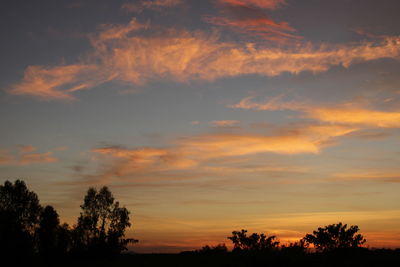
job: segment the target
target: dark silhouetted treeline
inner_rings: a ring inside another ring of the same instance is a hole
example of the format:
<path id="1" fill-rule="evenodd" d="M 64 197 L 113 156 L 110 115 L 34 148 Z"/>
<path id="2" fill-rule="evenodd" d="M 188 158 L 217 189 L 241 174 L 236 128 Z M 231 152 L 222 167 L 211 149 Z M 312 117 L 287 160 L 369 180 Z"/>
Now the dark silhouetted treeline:
<path id="1" fill-rule="evenodd" d="M 81 206 L 81 212 L 76 224 L 71 227 L 66 223 L 60 224 L 59 216 L 56 210 L 51 206 L 42 207 L 36 194 L 28 189 L 24 181 L 18 180 L 13 183 L 6 181 L 0 188 L 0 254 L 1 258 L 27 259 L 32 257 L 53 258 L 68 255 L 80 256 L 85 255 L 115 255 L 126 249 L 127 244 L 137 242 L 137 240 L 125 238 L 125 231 L 130 225 L 129 211 L 125 208 L 120 206 L 119 202 L 115 201 L 112 194 L 106 186 L 97 191 L 93 188 L 89 188 Z"/>
<path id="2" fill-rule="evenodd" d="M 6 181 L 0 188 L 0 266 L 20 266 L 21 261 L 29 266 L 149 266 L 297 266 L 400 266 L 400 249 L 369 249 L 362 246 L 367 241 L 359 232 L 359 227 L 339 223 L 321 227 L 296 242 L 288 244 L 281 244 L 275 235 L 269 236 L 257 233 L 248 234 L 247 230 L 234 231 L 227 238 L 233 245 L 231 252 L 224 243 L 213 246 L 207 245 L 198 250 L 182 252 L 178 254 L 120 254 L 127 249 L 128 244 L 138 240 L 125 238 L 125 230 L 131 226 L 129 216 L 130 212 L 116 201 L 107 187 L 103 187 L 98 191 L 93 188 L 89 188 L 81 206 L 81 212 L 75 225 L 61 224 L 56 210 L 51 206 L 41 206 L 37 195 L 28 189 L 24 181 L 18 180 L 13 183 Z"/>

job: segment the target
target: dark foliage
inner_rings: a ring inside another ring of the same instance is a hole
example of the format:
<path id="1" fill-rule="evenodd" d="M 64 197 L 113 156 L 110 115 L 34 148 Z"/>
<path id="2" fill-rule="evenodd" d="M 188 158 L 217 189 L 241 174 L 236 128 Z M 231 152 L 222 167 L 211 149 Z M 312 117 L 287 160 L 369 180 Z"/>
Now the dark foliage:
<path id="1" fill-rule="evenodd" d="M 225 244 L 219 244 L 215 246 L 210 246 L 208 245 L 204 246 L 199 250 L 195 251 L 198 253 L 203 254 L 213 255 L 218 254 L 223 254 L 228 253 L 228 249 Z"/>
<path id="2" fill-rule="evenodd" d="M 35 252 L 35 231 L 39 222 L 39 217 L 42 209 L 39 203 L 39 200 L 36 194 L 28 189 L 23 181 L 18 180 L 13 184 L 7 180 L 2 186 L 0 186 L 0 238 L 0 253 L 1 253 L 7 256 L 18 253 L 20 255 L 26 256 Z"/>
<path id="3" fill-rule="evenodd" d="M 304 241 L 308 244 L 312 244 L 317 250 L 325 252 L 340 249 L 352 249 L 361 247 L 366 241 L 361 234 L 356 234 L 359 230 L 358 226 L 351 226 L 347 229 L 347 224 L 343 224 L 341 223 L 329 225 L 322 228 L 320 227 L 317 231 L 313 231 L 313 234 L 308 234 L 304 237 Z"/>
<path id="4" fill-rule="evenodd" d="M 0 255 L 8 258 L 12 257 L 16 260 L 29 259 L 38 255 L 47 259 L 63 256 L 72 253 L 83 255 L 95 254 L 100 255 L 115 255 L 126 249 L 127 244 L 137 242 L 137 240 L 125 238 L 125 231 L 130 225 L 129 211 L 125 207 L 120 207 L 119 202 L 115 202 L 113 196 L 106 186 L 98 192 L 94 188 L 89 189 L 82 206 L 82 210 L 76 226 L 71 230 L 67 224 L 60 225 L 59 215 L 52 206 L 41 207 L 37 195 L 28 189 L 24 181 L 18 180 L 14 184 L 8 181 L 0 186 Z"/>
<path id="5" fill-rule="evenodd" d="M 253 233 L 253 234 L 247 237 L 247 230 L 242 229 L 241 231 L 233 231 L 232 236 L 228 237 L 232 242 L 234 246 L 233 252 L 247 251 L 252 252 L 266 251 L 270 251 L 274 250 L 279 247 L 279 242 L 275 240 L 277 236 L 271 236 L 267 237 L 266 235 L 262 234 Z"/>
<path id="6" fill-rule="evenodd" d="M 70 248 L 71 244 L 71 235 L 67 224 L 60 225 L 59 216 L 55 209 L 51 206 L 46 206 L 41 213 L 40 218 L 39 227 L 36 232 L 37 232 L 37 236 L 38 248 L 40 254 L 45 255 L 50 255 L 55 256 L 64 254 L 68 252 Z"/>
<path id="7" fill-rule="evenodd" d="M 389 250 L 385 249 L 375 250 L 361 247 L 365 242 L 364 236 L 357 234 L 359 230 L 358 226 L 349 226 L 341 223 L 329 225 L 318 229 L 297 242 L 280 246 L 275 236 L 254 233 L 248 236 L 246 230 L 234 231 L 228 239 L 232 241 L 234 247 L 231 254 L 224 243 L 214 246 L 205 246 L 198 250 L 179 254 L 167 255 L 158 254 L 148 255 L 128 255 L 120 254 L 126 247 L 128 243 L 138 241 L 125 238 L 125 231 L 130 225 L 129 211 L 117 203 L 106 186 L 97 191 L 94 187 L 89 189 L 81 206 L 82 210 L 77 225 L 70 229 L 67 224 L 60 225 L 59 215 L 52 206 L 41 207 L 37 195 L 28 189 L 23 181 L 18 180 L 13 183 L 6 181 L 0 188 L 0 250 L 2 263 L 7 263 L 8 257 L 12 257 L 13 262 L 12 266 L 28 265 L 33 266 L 128 266 L 132 265 L 141 266 L 278 266 L 395 266 L 400 266 L 400 250 Z M 316 253 L 308 247 L 313 246 L 317 251 Z"/>
<path id="8" fill-rule="evenodd" d="M 126 249 L 127 244 L 137 242 L 137 240 L 124 238 L 126 229 L 131 226 L 129 219 L 129 211 L 125 208 L 119 206 L 119 202 L 114 202 L 114 198 L 107 187 L 102 187 L 98 193 L 95 188 L 90 188 L 85 196 L 83 205 L 81 205 L 82 212 L 81 213 L 77 225 L 73 231 L 73 250 L 78 253 L 105 254 L 117 254 Z"/>
<path id="9" fill-rule="evenodd" d="M 308 245 L 306 243 L 303 239 L 297 242 L 291 243 L 288 245 L 282 245 L 280 249 L 281 249 L 282 253 L 293 254 L 303 254 L 307 252 Z"/>

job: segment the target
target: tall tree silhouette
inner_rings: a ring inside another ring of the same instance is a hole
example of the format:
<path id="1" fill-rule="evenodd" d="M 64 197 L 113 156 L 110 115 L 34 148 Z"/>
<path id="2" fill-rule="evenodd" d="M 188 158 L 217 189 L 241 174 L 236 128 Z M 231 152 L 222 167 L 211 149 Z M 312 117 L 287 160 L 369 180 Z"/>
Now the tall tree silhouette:
<path id="1" fill-rule="evenodd" d="M 116 254 L 126 249 L 127 244 L 131 242 L 137 242 L 137 240 L 124 238 L 126 229 L 131 226 L 129 215 L 131 213 L 124 207 L 120 207 L 119 202 L 115 202 L 112 194 L 107 187 L 103 187 L 98 191 L 93 188 L 89 188 L 85 197 L 84 202 L 81 206 L 82 211 L 78 220 L 77 226 L 74 230 L 74 245 L 76 249 L 86 251 L 92 253 L 98 253 L 107 254 L 109 253 Z"/>
<path id="2" fill-rule="evenodd" d="M 34 234 L 39 222 L 39 217 L 42 209 L 39 203 L 38 197 L 34 192 L 29 191 L 25 183 L 20 180 L 16 180 L 13 185 L 10 181 L 6 181 L 0 188 L 0 241 L 0 253 L 4 253 L 4 255 L 9 255 L 17 253 L 20 255 L 25 255 L 33 253 L 35 249 Z"/>
<path id="3" fill-rule="evenodd" d="M 327 251 L 331 251 L 337 249 L 343 249 L 358 248 L 367 241 L 364 238 L 361 234 L 356 234 L 359 230 L 358 226 L 353 225 L 347 228 L 347 224 L 343 224 L 340 222 L 337 224 L 333 224 L 326 226 L 315 231 L 313 231 L 313 234 L 307 234 L 304 238 L 305 242 L 313 245 L 317 250 L 326 252 Z"/>
<path id="4" fill-rule="evenodd" d="M 50 256 L 55 256 L 67 253 L 69 249 L 71 242 L 70 232 L 67 224 L 60 225 L 59 216 L 55 209 L 51 206 L 46 206 L 41 213 L 40 218 L 39 227 L 37 230 L 37 236 L 38 248 L 39 252 L 43 255 Z"/>
<path id="5" fill-rule="evenodd" d="M 46 206 L 41 213 L 40 216 L 39 228 L 37 229 L 38 245 L 39 252 L 42 254 L 51 254 L 56 252 L 57 242 L 57 237 L 59 226 L 60 228 L 59 221 L 59 216 L 55 210 L 52 206 Z"/>

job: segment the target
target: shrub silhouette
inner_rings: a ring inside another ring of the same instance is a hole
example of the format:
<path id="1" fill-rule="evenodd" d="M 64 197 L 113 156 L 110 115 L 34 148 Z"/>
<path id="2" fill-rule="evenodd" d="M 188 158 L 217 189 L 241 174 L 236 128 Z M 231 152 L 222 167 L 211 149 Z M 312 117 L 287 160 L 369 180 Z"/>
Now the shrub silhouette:
<path id="1" fill-rule="evenodd" d="M 73 246 L 76 251 L 93 253 L 96 254 L 117 254 L 126 249 L 127 244 L 137 242 L 137 240 L 124 238 L 126 228 L 130 227 L 129 211 L 125 208 L 119 206 L 119 202 L 114 202 L 114 197 L 107 187 L 102 187 L 98 193 L 95 188 L 89 188 L 85 197 L 84 198 L 84 202 L 81 206 L 82 211 L 78 220 L 77 225 L 73 231 Z"/>
<path id="2" fill-rule="evenodd" d="M 348 249 L 361 247 L 366 241 L 361 234 L 356 234 L 359 230 L 358 226 L 354 225 L 347 228 L 347 224 L 343 224 L 340 222 L 337 224 L 333 224 L 326 226 L 322 228 L 320 227 L 317 231 L 313 231 L 313 234 L 308 234 L 304 237 L 304 241 L 308 244 L 312 244 L 318 251 L 322 251 L 326 252 L 338 249 Z"/>
<path id="3" fill-rule="evenodd" d="M 204 246 L 199 250 L 195 251 L 201 254 L 207 254 L 211 255 L 220 254 L 224 254 L 228 252 L 228 250 L 225 244 L 219 244 L 215 246 L 210 246 L 208 245 Z"/>
<path id="4" fill-rule="evenodd" d="M 304 239 L 299 240 L 299 241 L 291 243 L 288 245 L 282 245 L 281 247 L 281 251 L 285 253 L 292 254 L 302 254 L 306 252 L 308 247 Z"/>
<path id="5" fill-rule="evenodd" d="M 271 236 L 267 237 L 266 235 L 262 234 L 253 233 L 253 234 L 247 237 L 247 230 L 242 229 L 241 231 L 233 231 L 231 236 L 227 238 L 232 241 L 234 245 L 233 252 L 246 251 L 270 251 L 275 249 L 279 247 L 279 242 L 275 240 L 277 236 Z"/>
<path id="6" fill-rule="evenodd" d="M 11 182 L 7 181 L 2 185 L 0 187 L 0 234 L 0 253 L 4 253 L 4 255 L 9 255 L 17 253 L 23 255 L 32 254 L 35 250 L 35 243 L 34 234 L 39 222 L 40 213 L 42 209 L 39 203 L 39 200 L 35 192 L 29 191 L 24 181 L 16 180 L 13 185 Z"/>

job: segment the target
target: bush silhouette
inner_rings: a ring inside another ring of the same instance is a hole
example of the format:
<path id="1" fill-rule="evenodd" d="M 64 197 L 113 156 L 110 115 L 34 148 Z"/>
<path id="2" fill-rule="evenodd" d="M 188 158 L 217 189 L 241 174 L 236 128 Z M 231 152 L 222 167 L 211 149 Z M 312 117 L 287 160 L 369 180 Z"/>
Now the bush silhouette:
<path id="1" fill-rule="evenodd" d="M 228 252 L 228 249 L 225 244 L 219 244 L 215 246 L 210 246 L 208 245 L 204 246 L 199 250 L 195 251 L 201 254 L 215 255 L 218 254 L 224 254 Z"/>
<path id="2" fill-rule="evenodd" d="M 347 228 L 347 224 L 343 224 L 340 222 L 337 224 L 333 224 L 326 226 L 315 231 L 313 231 L 313 234 L 308 234 L 304 237 L 304 241 L 308 244 L 312 244 L 318 251 L 322 251 L 326 252 L 338 249 L 348 249 L 361 247 L 366 241 L 361 234 L 356 234 L 359 230 L 358 226 L 354 225 Z"/>
<path id="3" fill-rule="evenodd" d="M 307 250 L 308 245 L 306 243 L 304 239 L 299 240 L 299 241 L 291 243 L 287 245 L 283 245 L 281 246 L 281 250 L 282 252 L 294 255 L 295 254 L 303 254 L 308 251 Z"/>

